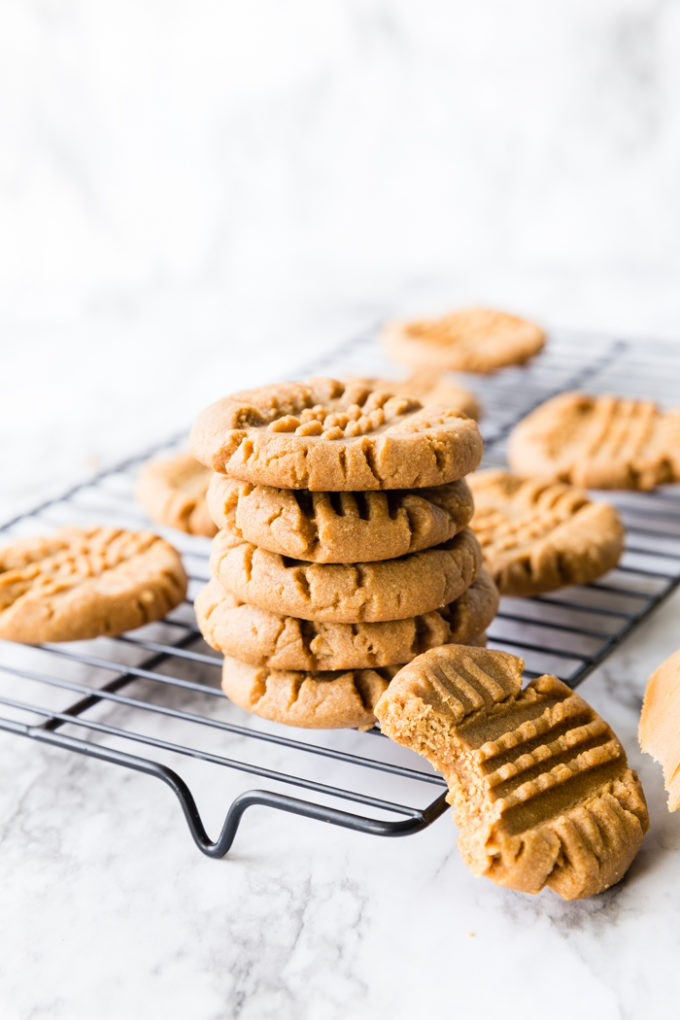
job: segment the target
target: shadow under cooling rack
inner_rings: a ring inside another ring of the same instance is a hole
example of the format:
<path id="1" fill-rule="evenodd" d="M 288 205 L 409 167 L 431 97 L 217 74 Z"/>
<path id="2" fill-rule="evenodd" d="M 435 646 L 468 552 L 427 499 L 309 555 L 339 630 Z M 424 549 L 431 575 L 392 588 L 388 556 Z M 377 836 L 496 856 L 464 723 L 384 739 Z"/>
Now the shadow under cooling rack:
<path id="1" fill-rule="evenodd" d="M 209 540 L 160 529 L 182 553 L 190 580 L 188 599 L 165 619 L 123 636 L 95 641 L 33 647 L 0 642 L 0 729 L 35 741 L 124 766 L 162 779 L 176 794 L 196 844 L 208 856 L 221 857 L 229 850 L 245 810 L 257 804 L 384 837 L 421 831 L 445 811 L 445 784 L 421 759 L 386 740 L 376 731 L 296 731 L 247 715 L 226 700 L 219 689 L 221 659 L 204 644 L 196 628 L 191 602 L 208 576 Z M 627 527 L 627 550 L 618 568 L 598 582 L 535 598 L 502 599 L 500 612 L 489 630 L 489 646 L 510 649 L 525 658 L 527 678 L 551 671 L 575 687 L 680 584 L 680 486 L 645 493 L 607 493 L 606 498 L 617 505 Z M 556 392 L 574 388 L 656 399 L 662 404 L 672 403 L 680 371 L 680 355 L 668 345 L 646 343 L 643 347 L 615 337 L 577 335 L 554 331 L 544 352 L 523 368 L 509 368 L 491 377 L 462 377 L 484 405 L 485 464 L 503 464 L 506 436 L 517 421 Z M 0 531 L 5 539 L 68 523 L 102 523 L 134 528 L 149 525 L 133 498 L 134 475 L 148 456 L 173 450 L 183 435 L 99 474 L 7 523 Z M 295 374 L 390 374 L 372 332 L 357 337 Z M 211 839 L 205 820 L 209 815 L 220 834 Z"/>

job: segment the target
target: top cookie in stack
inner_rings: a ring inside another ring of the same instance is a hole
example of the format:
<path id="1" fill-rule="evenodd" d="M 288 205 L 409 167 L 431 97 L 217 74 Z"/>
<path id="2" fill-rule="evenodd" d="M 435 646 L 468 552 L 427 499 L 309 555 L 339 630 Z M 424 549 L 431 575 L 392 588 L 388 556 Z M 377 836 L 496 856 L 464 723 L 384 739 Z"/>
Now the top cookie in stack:
<path id="1" fill-rule="evenodd" d="M 361 381 L 344 384 L 333 379 L 315 379 L 305 383 L 286 383 L 238 393 L 207 408 L 198 418 L 191 437 L 193 455 L 216 472 L 209 489 L 208 506 L 218 530 L 211 560 L 213 579 L 195 602 L 199 624 L 207 641 L 226 654 L 222 688 L 235 703 L 259 715 L 294 725 L 315 727 L 370 726 L 374 722 L 373 707 L 397 668 L 424 650 L 446 642 L 477 643 L 496 612 L 498 596 L 492 581 L 481 569 L 480 547 L 467 525 L 474 509 L 464 475 L 477 468 L 483 448 L 477 423 L 451 408 L 422 405 L 415 399 L 372 388 Z"/>
<path id="2" fill-rule="evenodd" d="M 238 393 L 215 403 L 200 414 L 192 430 L 191 445 L 195 458 L 213 470 L 249 482 L 292 489 L 343 491 L 394 489 L 439 485 L 461 478 L 479 465 L 483 443 L 476 423 L 451 407 L 424 406 L 414 398 L 371 389 L 361 382 L 345 384 L 334 379 L 313 379 L 306 383 L 284 383 Z"/>

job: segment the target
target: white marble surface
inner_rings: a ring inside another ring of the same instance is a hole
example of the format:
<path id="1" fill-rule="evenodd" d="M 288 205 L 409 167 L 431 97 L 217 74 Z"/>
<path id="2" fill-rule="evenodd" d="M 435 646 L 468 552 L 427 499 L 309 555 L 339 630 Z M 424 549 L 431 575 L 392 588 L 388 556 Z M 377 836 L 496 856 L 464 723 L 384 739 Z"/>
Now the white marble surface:
<path id="1" fill-rule="evenodd" d="M 199 406 L 244 382 L 291 373 L 295 364 L 382 315 L 481 300 L 527 312 L 548 322 L 646 336 L 680 338 L 680 5 L 652 0 L 493 3 L 409 2 L 89 4 L 68 0 L 0 4 L 0 519 L 188 423 Z M 533 899 L 472 879 L 457 856 L 454 827 L 446 816 L 417 837 L 387 841 L 257 809 L 248 812 L 231 854 L 219 863 L 197 853 L 172 795 L 152 779 L 0 733 L 0 1016 L 5 1020 L 434 1017 L 675 1018 L 680 990 L 680 820 L 666 813 L 659 769 L 636 751 L 636 721 L 645 677 L 678 643 L 679 597 L 658 612 L 582 689 L 614 725 L 642 777 L 650 804 L 651 830 L 625 883 L 588 903 L 565 904 L 549 892 Z M 213 832 L 226 803 L 221 791 L 206 795 Z"/>
<path id="2" fill-rule="evenodd" d="M 677 1017 L 680 893 L 677 882 L 680 836 L 677 818 L 667 815 L 658 767 L 636 750 L 635 732 L 643 681 L 650 669 L 677 645 L 678 598 L 660 611 L 582 690 L 615 726 L 641 775 L 650 805 L 651 829 L 627 878 L 621 885 L 589 901 L 567 904 L 549 891 L 533 898 L 472 878 L 455 851 L 455 829 L 446 815 L 421 835 L 395 840 L 373 838 L 258 809 L 249 810 L 230 856 L 218 862 L 201 857 L 191 842 L 174 799 L 155 780 L 0 734 L 1 891 L 0 992 L 4 1018 L 76 1018 L 265 1018 L 462 1016 L 482 1020 L 500 1011 L 513 1018 L 542 1016 L 546 1003 L 554 1020 L 578 1017 Z"/>

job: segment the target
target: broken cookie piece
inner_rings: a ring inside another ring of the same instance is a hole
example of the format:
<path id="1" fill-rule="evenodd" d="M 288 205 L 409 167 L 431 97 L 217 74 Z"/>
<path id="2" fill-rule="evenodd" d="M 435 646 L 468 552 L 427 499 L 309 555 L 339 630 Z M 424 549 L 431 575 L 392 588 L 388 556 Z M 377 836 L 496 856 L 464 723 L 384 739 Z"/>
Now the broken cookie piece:
<path id="1" fill-rule="evenodd" d="M 606 722 L 580 697 L 554 676 L 540 676 L 522 689 L 523 660 L 508 653 L 458 645 L 445 645 L 420 655 L 399 671 L 374 708 L 384 734 L 419 753 L 443 774 L 449 787 L 448 799 L 461 830 L 459 845 L 463 858 L 475 874 L 514 889 L 534 893 L 548 885 L 567 900 L 599 893 L 621 879 L 634 858 L 649 823 L 644 795 L 637 776 L 628 766 L 624 749 Z"/>

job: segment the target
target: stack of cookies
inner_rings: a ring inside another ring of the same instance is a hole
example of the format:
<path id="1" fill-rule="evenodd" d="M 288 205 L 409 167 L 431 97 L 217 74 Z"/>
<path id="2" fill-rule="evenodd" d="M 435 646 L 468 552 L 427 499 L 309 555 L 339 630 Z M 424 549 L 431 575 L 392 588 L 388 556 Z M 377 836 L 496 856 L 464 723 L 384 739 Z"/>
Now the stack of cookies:
<path id="1" fill-rule="evenodd" d="M 193 455 L 215 472 L 208 490 L 208 509 L 219 530 L 212 544 L 211 580 L 195 602 L 199 626 L 207 641 L 224 654 L 223 689 L 233 702 L 260 716 L 299 727 L 371 727 L 375 705 L 398 668 L 422 652 L 445 643 L 479 644 L 498 607 L 498 591 L 482 568 L 480 546 L 468 526 L 474 507 L 464 476 L 479 465 L 483 445 L 476 422 L 450 407 L 424 406 L 416 399 L 372 388 L 367 382 L 318 379 L 305 383 L 287 383 L 234 394 L 201 412 L 192 432 Z"/>

